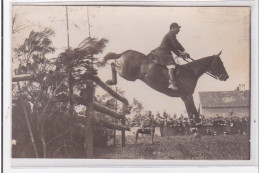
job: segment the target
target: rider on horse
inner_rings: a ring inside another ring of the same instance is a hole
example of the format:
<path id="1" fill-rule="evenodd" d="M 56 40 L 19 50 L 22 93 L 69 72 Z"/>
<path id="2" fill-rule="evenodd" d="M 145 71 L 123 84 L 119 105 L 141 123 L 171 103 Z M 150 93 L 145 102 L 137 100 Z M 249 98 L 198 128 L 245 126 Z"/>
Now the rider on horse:
<path id="1" fill-rule="evenodd" d="M 178 56 L 183 58 L 184 59 L 188 58 L 190 57 L 188 53 L 186 53 L 184 48 L 182 46 L 178 41 L 176 37 L 176 35 L 180 30 L 181 26 L 180 26 L 176 23 L 172 23 L 170 26 L 170 30 L 164 37 L 160 45 L 160 46 L 153 50 L 151 52 L 148 56 L 150 58 L 156 63 L 167 66 L 169 70 L 169 75 L 170 81 L 169 79 L 170 84 L 169 88 L 176 90 L 178 89 L 176 85 L 175 78 L 176 80 L 176 74 L 175 70 L 176 64 L 171 52 L 172 52 Z"/>
<path id="2" fill-rule="evenodd" d="M 148 127 L 150 128 L 153 124 L 154 122 L 154 118 L 151 111 L 148 111 L 146 117 L 145 115 L 145 119 L 143 120 L 141 125 L 142 129 L 143 130 Z"/>

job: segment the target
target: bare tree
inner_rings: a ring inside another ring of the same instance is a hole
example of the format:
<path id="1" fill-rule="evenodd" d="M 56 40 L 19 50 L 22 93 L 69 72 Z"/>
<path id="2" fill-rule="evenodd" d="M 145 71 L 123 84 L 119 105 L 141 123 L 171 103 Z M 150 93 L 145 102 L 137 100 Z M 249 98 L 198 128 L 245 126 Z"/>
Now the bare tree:
<path id="1" fill-rule="evenodd" d="M 12 34 L 18 33 L 19 32 L 23 30 L 31 27 L 35 25 L 31 25 L 23 26 L 22 24 L 18 24 L 17 21 L 17 16 L 15 13 L 14 16 L 12 18 Z"/>

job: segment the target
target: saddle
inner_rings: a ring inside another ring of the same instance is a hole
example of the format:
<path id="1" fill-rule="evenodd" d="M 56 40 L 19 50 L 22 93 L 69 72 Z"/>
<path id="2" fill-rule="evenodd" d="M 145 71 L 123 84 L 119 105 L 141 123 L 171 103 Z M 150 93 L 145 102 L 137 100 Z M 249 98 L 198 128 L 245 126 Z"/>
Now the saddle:
<path id="1" fill-rule="evenodd" d="M 160 64 L 158 58 L 153 52 L 152 50 L 147 56 L 150 62 L 154 63 L 155 64 L 163 66 L 167 68 L 166 65 L 164 65 Z M 175 69 L 173 73 L 176 73 L 172 75 L 176 77 L 185 69 L 179 64 L 174 64 L 176 65 Z"/>
<path id="2" fill-rule="evenodd" d="M 152 50 L 147 56 L 149 60 L 150 61 L 155 64 L 162 65 L 158 63 L 160 62 L 159 61 L 157 57 L 155 57 L 157 56 L 152 53 Z"/>
<path id="3" fill-rule="evenodd" d="M 152 124 L 152 120 L 148 119 L 146 120 L 144 120 L 143 125 L 143 127 L 150 127 Z"/>

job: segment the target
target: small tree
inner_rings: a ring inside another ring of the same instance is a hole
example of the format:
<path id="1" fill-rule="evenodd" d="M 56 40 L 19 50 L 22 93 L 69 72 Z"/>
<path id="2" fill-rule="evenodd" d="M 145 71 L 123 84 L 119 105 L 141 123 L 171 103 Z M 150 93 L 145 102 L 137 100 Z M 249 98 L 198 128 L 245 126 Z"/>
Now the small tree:
<path id="1" fill-rule="evenodd" d="M 19 66 L 15 74 L 23 74 L 25 73 L 33 75 L 35 77 L 35 81 L 28 81 L 22 82 L 21 87 L 18 81 L 19 92 L 14 93 L 21 99 L 21 103 L 23 108 L 25 117 L 27 121 L 27 125 L 30 133 L 36 156 L 38 158 L 38 149 L 36 148 L 37 142 L 32 135 L 38 136 L 41 141 L 42 145 L 42 152 L 43 157 L 46 157 L 46 150 L 45 129 L 44 125 L 47 117 L 54 113 L 51 108 L 47 110 L 54 91 L 48 86 L 48 79 L 47 79 L 50 75 L 49 71 L 54 68 L 50 60 L 46 59 L 46 55 L 55 51 L 55 50 L 50 39 L 50 37 L 54 35 L 54 32 L 50 29 L 45 28 L 42 32 L 37 32 L 31 31 L 28 38 L 24 42 L 24 43 L 14 50 L 15 54 L 14 59 L 19 61 Z M 31 103 L 34 110 L 30 114 L 26 109 L 25 103 Z"/>
<path id="2" fill-rule="evenodd" d="M 141 114 L 141 113 L 144 109 L 144 108 L 141 102 L 139 102 L 135 97 L 133 100 L 133 103 L 131 104 L 132 108 L 132 112 L 136 114 Z"/>
<path id="3" fill-rule="evenodd" d="M 140 124 L 143 118 L 142 115 L 142 111 L 143 113 L 144 108 L 141 102 L 140 102 L 135 98 L 134 97 L 133 102 L 131 105 L 132 109 L 131 111 L 133 112 L 134 116 L 133 121 L 134 121 L 139 124 Z"/>

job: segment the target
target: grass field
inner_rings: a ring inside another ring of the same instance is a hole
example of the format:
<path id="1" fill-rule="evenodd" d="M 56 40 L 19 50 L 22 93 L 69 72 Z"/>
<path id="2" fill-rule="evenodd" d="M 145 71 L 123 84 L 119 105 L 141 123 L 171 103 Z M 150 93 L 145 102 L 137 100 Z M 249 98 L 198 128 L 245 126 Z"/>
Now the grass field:
<path id="1" fill-rule="evenodd" d="M 137 145 L 134 145 L 134 136 L 126 136 L 126 147 L 121 147 L 120 142 L 121 136 L 116 136 L 119 142 L 116 147 L 111 145 L 106 148 L 97 148 L 94 153 L 95 153 L 95 158 L 100 159 L 154 159 L 163 160 L 167 159 L 174 160 L 246 160 L 250 159 L 250 147 L 249 136 L 237 135 L 231 135 L 207 136 L 203 136 L 200 138 L 196 138 L 192 135 L 188 136 L 175 136 L 165 137 L 155 136 L 153 145 L 151 142 L 151 137 L 147 135 L 144 135 L 139 137 Z"/>

